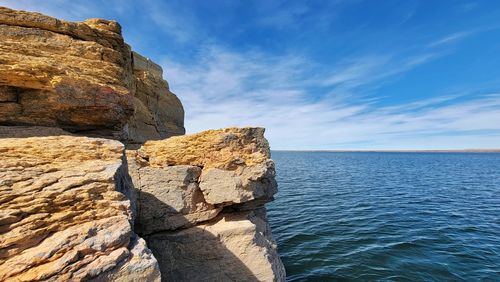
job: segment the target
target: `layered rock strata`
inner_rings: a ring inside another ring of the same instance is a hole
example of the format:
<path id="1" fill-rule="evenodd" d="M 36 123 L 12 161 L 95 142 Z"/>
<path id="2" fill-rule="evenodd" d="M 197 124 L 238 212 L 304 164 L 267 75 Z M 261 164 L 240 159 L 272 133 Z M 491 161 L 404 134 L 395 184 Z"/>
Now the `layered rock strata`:
<path id="1" fill-rule="evenodd" d="M 172 136 L 184 134 L 184 112 L 181 102 L 169 89 L 160 66 L 132 51 L 123 40 L 119 23 L 94 18 L 78 23 L 63 21 L 36 13 L 16 11 L 0 7 L 0 281 L 161 281 L 283 281 L 285 274 L 267 223 L 264 204 L 272 199 L 277 190 L 274 165 L 270 158 L 269 147 L 262 128 L 232 128 L 208 131 L 186 136 Z"/>
<path id="2" fill-rule="evenodd" d="M 54 136 L 50 137 L 6 138 L 0 140 L 0 281 L 75 281 L 97 279 L 140 281 L 159 281 L 160 276 L 157 262 L 142 239 L 138 238 L 133 231 L 131 203 L 126 196 L 132 193 L 127 169 L 123 162 L 123 145 L 117 141 L 93 138 L 68 136 Z"/>
<path id="3" fill-rule="evenodd" d="M 284 277 L 284 269 L 276 250 L 276 245 L 271 236 L 265 215 L 264 203 L 269 202 L 277 191 L 274 164 L 270 159 L 269 147 L 262 128 L 229 128 L 220 130 L 211 130 L 191 135 L 174 137 L 158 141 L 147 141 L 138 151 L 131 151 L 127 154 L 130 172 L 137 192 L 137 210 L 136 231 L 143 236 L 160 264 L 163 280 L 168 281 L 220 281 L 229 280 L 252 281 L 282 281 Z"/>
<path id="4" fill-rule="evenodd" d="M 184 124 L 184 111 L 180 100 L 169 89 L 168 83 L 162 78 L 163 74 L 162 68 L 150 60 L 132 51 L 133 59 L 133 70 L 135 90 L 134 105 L 135 110 L 133 115 L 128 122 L 128 138 L 127 143 L 140 144 L 148 140 L 158 140 L 177 135 L 181 135 L 185 133 Z"/>
<path id="5" fill-rule="evenodd" d="M 184 111 L 178 98 L 168 90 L 168 84 L 162 78 L 162 71 L 159 66 L 137 54 L 131 52 L 130 48 L 123 40 L 120 26 L 117 22 L 98 19 L 90 19 L 83 22 L 67 22 L 36 13 L 17 11 L 0 7 L 0 125 L 29 125 L 59 127 L 71 132 L 87 135 L 117 139 L 130 143 L 139 144 L 147 140 L 164 138 L 184 133 L 183 121 Z"/>

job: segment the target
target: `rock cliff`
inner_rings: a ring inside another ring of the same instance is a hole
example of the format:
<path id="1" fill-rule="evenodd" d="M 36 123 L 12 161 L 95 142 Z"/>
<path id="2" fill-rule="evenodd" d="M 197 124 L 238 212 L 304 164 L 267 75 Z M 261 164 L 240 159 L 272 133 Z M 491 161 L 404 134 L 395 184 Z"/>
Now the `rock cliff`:
<path id="1" fill-rule="evenodd" d="M 159 139 L 175 135 L 184 134 L 182 105 L 177 97 L 168 90 L 168 85 L 162 78 L 162 72 L 160 67 L 139 55 L 132 52 L 121 36 L 121 26 L 116 22 L 98 19 L 92 19 L 77 23 L 63 21 L 39 14 L 12 10 L 0 7 L 0 125 L 30 125 L 58 127 L 68 131 L 85 135 L 117 139 L 129 143 L 141 143 L 146 140 Z"/>
<path id="2" fill-rule="evenodd" d="M 284 281 L 285 273 L 267 222 L 264 204 L 272 199 L 277 190 L 274 165 L 262 128 L 231 128 L 184 135 L 184 112 L 181 102 L 170 90 L 160 67 L 148 59 L 132 51 L 122 38 L 120 25 L 112 21 L 92 19 L 77 23 L 63 21 L 36 13 L 17 11 L 0 7 L 0 281 Z"/>

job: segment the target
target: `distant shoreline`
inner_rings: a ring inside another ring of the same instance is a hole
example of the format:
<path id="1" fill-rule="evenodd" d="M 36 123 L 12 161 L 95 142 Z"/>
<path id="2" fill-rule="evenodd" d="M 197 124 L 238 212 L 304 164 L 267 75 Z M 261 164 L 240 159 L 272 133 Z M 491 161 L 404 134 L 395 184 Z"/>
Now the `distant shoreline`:
<path id="1" fill-rule="evenodd" d="M 358 152 L 365 153 L 381 153 L 379 152 L 386 153 L 500 153 L 500 149 L 465 149 L 461 150 L 273 150 L 271 151 L 284 152 L 321 152 L 344 153 L 354 153 Z"/>

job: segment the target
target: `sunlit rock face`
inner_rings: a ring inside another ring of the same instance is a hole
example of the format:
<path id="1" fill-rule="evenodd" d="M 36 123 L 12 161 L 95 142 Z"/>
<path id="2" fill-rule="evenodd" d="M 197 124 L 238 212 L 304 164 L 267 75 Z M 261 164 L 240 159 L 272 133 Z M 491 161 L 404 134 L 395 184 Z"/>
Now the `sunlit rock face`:
<path id="1" fill-rule="evenodd" d="M 158 141 L 148 141 L 137 151 L 131 151 L 127 154 L 130 171 L 137 194 L 138 213 L 136 223 L 136 231 L 143 236 L 159 262 L 164 281 L 222 281 L 229 280 L 252 281 L 283 281 L 285 274 L 283 265 L 280 260 L 266 220 L 264 204 L 272 199 L 277 190 L 274 164 L 270 158 L 269 147 L 262 128 L 229 128 L 218 130 L 211 130 L 191 135 L 174 137 Z"/>
<path id="2" fill-rule="evenodd" d="M 184 110 L 180 101 L 169 89 L 160 66 L 132 51 L 123 40 L 119 23 L 94 18 L 81 22 L 67 22 L 36 13 L 16 11 L 0 7 L 0 281 L 272 281 L 283 281 L 285 274 L 267 223 L 264 206 L 277 191 L 274 162 L 270 159 L 270 150 L 262 128 L 231 128 L 207 131 L 187 136 L 176 136 L 184 134 Z"/>
<path id="3" fill-rule="evenodd" d="M 138 238 L 133 231 L 133 207 L 128 197 L 133 193 L 130 179 L 123 161 L 124 145 L 117 141 L 104 139 L 60 135 L 47 137 L 7 138 L 0 139 L 0 281 L 36 281 L 40 280 L 59 281 L 74 281 L 106 278 L 112 280 L 135 279 L 155 281 L 161 279 L 157 262 L 142 239 Z"/>
<path id="4" fill-rule="evenodd" d="M 119 24 L 113 21 L 91 19 L 81 22 L 67 22 L 36 13 L 17 11 L 0 7 L 0 125 L 29 125 L 59 127 L 72 132 L 88 135 L 117 139 L 127 143 L 140 144 L 147 140 L 164 138 L 176 135 L 184 134 L 184 110 L 178 98 L 169 91 L 167 82 L 162 78 L 162 69 L 151 61 L 130 50 L 129 46 L 124 42 Z"/>
<path id="5" fill-rule="evenodd" d="M 0 8 L 0 102 L 0 123 L 4 125 L 38 125 L 59 127 L 72 131 L 90 131 L 94 130 L 119 131 L 133 112 L 133 86 L 132 65 L 129 47 L 123 41 L 119 24 L 112 21 L 93 19 L 78 23 L 63 21 L 39 14 Z"/>
<path id="6" fill-rule="evenodd" d="M 133 71 L 135 91 L 134 104 L 135 111 L 128 123 L 128 143 L 140 144 L 148 140 L 158 140 L 177 135 L 181 135 L 185 133 L 184 124 L 184 110 L 179 98 L 169 90 L 168 83 L 162 78 L 163 72 L 161 67 L 150 60 L 132 51 L 133 59 Z"/>
<path id="7" fill-rule="evenodd" d="M 276 251 L 276 244 L 272 239 L 267 221 L 265 217 L 265 210 L 260 210 L 232 213 L 222 213 L 211 221 L 186 229 L 179 230 L 175 232 L 160 232 L 146 237 L 149 246 L 160 263 L 161 271 L 165 281 L 284 281 L 285 275 L 283 266 Z"/>

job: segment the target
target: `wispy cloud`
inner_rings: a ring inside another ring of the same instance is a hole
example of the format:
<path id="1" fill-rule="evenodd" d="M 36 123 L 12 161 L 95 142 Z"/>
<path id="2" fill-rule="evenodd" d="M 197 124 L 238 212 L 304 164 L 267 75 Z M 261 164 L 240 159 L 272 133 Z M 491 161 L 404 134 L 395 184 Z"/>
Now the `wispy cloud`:
<path id="1" fill-rule="evenodd" d="M 324 71 L 300 56 L 269 57 L 261 53 L 235 53 L 216 47 L 211 47 L 201 54 L 196 63 L 183 64 L 169 60 L 164 60 L 163 65 L 173 91 L 179 94 L 186 108 L 186 127 L 190 133 L 215 127 L 258 125 L 266 127 L 268 136 L 274 149 L 307 149 L 362 148 L 381 149 L 456 148 L 482 146 L 485 141 L 500 140 L 500 125 L 495 121 L 500 119 L 500 98 L 492 93 L 467 100 L 460 99 L 461 95 L 451 95 L 413 101 L 395 106 L 378 107 L 371 102 L 356 98 L 356 93 L 341 98 L 328 96 L 311 99 L 310 90 L 324 82 L 321 78 L 311 79 L 311 73 Z M 371 60 L 364 64 L 357 60 L 344 64 L 345 72 L 332 75 L 327 85 L 335 87 L 342 83 L 356 85 L 379 82 L 419 65 L 406 58 L 396 70 L 387 69 L 388 60 Z M 489 131 L 490 135 L 477 137 L 478 131 Z M 375 72 L 384 70 L 382 74 L 370 77 Z M 422 63 L 428 60 L 416 60 Z"/>
<path id="2" fill-rule="evenodd" d="M 469 36 L 473 33 L 470 31 L 462 31 L 464 32 L 459 32 L 449 35 L 447 35 L 428 44 L 428 47 L 435 47 L 451 43 L 456 42 L 465 38 L 468 36 Z"/>

